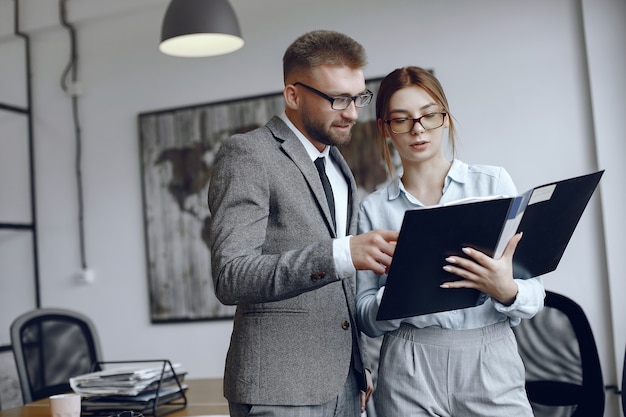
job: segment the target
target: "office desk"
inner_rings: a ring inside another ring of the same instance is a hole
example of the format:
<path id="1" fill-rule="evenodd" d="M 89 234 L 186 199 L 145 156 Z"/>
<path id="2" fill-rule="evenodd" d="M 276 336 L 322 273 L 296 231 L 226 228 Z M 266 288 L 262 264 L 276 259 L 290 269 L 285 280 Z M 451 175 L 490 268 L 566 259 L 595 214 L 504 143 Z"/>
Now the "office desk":
<path id="1" fill-rule="evenodd" d="M 202 416 L 211 415 L 228 415 L 228 406 L 227 402 L 223 396 L 222 378 L 210 379 L 189 379 L 184 382 L 189 386 L 186 393 L 187 401 L 187 406 L 186 408 L 167 415 L 166 417 Z M 4 410 L 0 410 L 0 417 L 50 417 L 49 403 L 47 399 L 43 399 L 38 401 L 18 407 Z"/>

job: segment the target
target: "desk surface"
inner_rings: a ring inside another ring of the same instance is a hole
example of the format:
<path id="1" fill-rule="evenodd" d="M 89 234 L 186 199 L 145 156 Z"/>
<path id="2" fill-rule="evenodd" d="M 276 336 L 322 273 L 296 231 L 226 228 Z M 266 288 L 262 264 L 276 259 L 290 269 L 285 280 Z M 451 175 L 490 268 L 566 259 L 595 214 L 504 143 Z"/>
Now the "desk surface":
<path id="1" fill-rule="evenodd" d="M 228 405 L 223 395 L 222 378 L 217 378 L 213 379 L 190 379 L 184 381 L 188 386 L 187 395 L 187 408 L 167 415 L 166 417 L 202 416 L 211 415 L 228 415 Z M 50 417 L 50 413 L 48 400 L 45 399 L 25 405 L 0 411 L 0 417 Z"/>

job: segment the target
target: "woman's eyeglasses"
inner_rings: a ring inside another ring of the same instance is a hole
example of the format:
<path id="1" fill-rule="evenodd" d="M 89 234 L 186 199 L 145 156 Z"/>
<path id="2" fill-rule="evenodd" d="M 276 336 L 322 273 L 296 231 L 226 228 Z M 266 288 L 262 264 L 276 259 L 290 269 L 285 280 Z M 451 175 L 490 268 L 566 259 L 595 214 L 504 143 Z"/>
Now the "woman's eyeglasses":
<path id="1" fill-rule="evenodd" d="M 384 121 L 389 125 L 392 132 L 396 134 L 408 133 L 408 132 L 412 131 L 416 123 L 418 123 L 426 130 L 430 130 L 438 128 L 443 125 L 447 112 L 436 112 L 427 114 L 418 118 L 396 118 Z"/>

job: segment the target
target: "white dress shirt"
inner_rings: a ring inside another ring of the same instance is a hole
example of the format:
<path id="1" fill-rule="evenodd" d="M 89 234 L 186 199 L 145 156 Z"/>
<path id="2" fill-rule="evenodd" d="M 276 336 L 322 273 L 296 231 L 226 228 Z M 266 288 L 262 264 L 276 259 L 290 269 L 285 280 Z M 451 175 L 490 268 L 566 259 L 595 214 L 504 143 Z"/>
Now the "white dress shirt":
<path id="1" fill-rule="evenodd" d="M 320 156 L 325 157 L 325 170 L 332 188 L 335 201 L 336 231 L 337 238 L 333 242 L 333 254 L 337 273 L 340 278 L 346 278 L 352 276 L 356 271 L 352 262 L 349 243 L 350 237 L 346 235 L 347 228 L 348 208 L 348 184 L 341 172 L 334 162 L 329 156 L 330 147 L 328 145 L 321 154 L 315 147 L 294 125 L 283 112 L 280 117 L 294 133 L 304 146 L 313 163 Z"/>

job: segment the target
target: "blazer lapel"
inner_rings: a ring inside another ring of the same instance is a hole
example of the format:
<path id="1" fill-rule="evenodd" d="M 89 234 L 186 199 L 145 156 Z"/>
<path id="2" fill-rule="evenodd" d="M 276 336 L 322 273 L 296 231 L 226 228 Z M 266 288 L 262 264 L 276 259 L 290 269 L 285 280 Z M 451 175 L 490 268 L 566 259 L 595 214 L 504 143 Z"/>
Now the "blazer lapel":
<path id="1" fill-rule="evenodd" d="M 319 179 L 319 175 L 305 148 L 300 141 L 284 122 L 279 117 L 275 116 L 267 125 L 274 135 L 276 139 L 282 142 L 281 147 L 285 153 L 293 162 L 302 173 L 310 188 L 326 220 L 327 227 L 333 238 L 336 237 L 331 215 L 323 188 Z"/>

